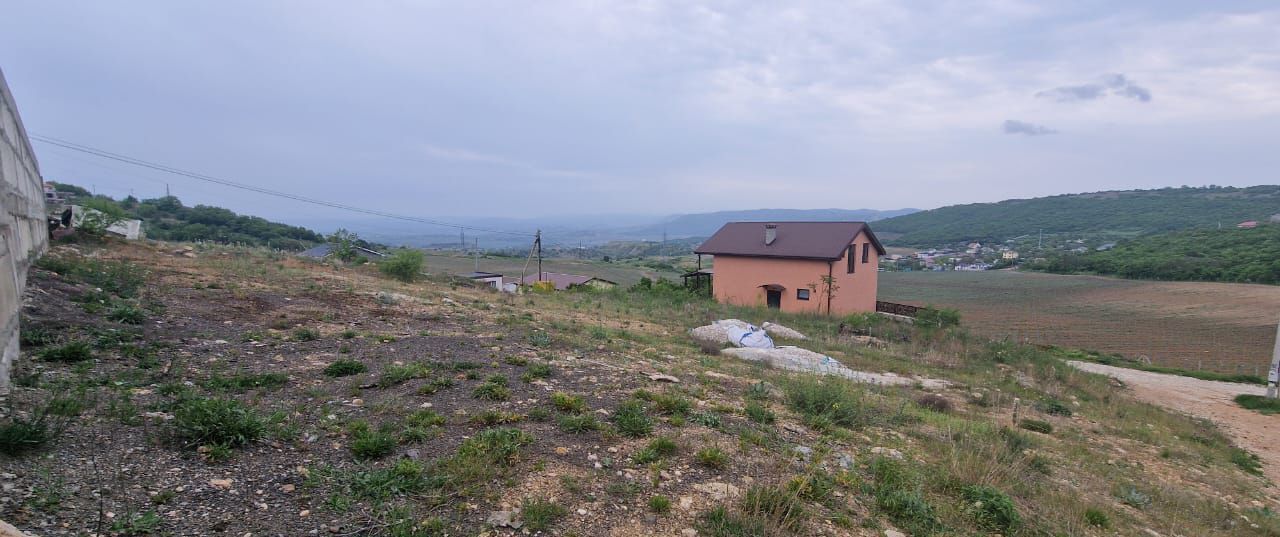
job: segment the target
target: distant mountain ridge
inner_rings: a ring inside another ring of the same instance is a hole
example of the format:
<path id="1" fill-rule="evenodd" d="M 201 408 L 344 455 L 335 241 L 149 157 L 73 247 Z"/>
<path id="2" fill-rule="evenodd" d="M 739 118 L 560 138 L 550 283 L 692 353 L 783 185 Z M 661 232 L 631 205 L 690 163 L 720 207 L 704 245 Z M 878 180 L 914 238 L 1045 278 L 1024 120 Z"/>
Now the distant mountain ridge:
<path id="1" fill-rule="evenodd" d="M 1262 185 L 1249 187 L 1186 187 L 1149 190 L 1108 191 L 950 206 L 884 219 L 874 226 L 877 232 L 891 235 L 890 245 L 926 247 L 970 241 L 1000 241 L 1043 231 L 1047 234 L 1068 232 L 1097 233 L 1109 232 L 1136 234 L 1233 225 L 1243 220 L 1261 220 L 1280 212 L 1280 185 Z"/>
<path id="2" fill-rule="evenodd" d="M 763 209 L 724 211 L 676 215 L 668 218 L 659 224 L 646 227 L 643 231 L 660 235 L 664 230 L 671 238 L 708 236 L 714 233 L 726 223 L 737 221 L 860 221 L 871 222 L 918 212 L 913 207 L 893 210 L 855 209 Z"/>

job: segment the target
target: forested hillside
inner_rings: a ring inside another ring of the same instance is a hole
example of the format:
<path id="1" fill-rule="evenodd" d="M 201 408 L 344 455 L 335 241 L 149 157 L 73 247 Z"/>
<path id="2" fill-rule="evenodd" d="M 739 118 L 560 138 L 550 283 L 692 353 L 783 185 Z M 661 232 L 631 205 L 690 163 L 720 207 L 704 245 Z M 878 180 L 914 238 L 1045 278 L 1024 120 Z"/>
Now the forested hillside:
<path id="1" fill-rule="evenodd" d="M 977 240 L 981 242 L 1000 241 L 1034 233 L 1091 232 L 1148 233 L 1196 228 L 1216 228 L 1219 223 L 1234 226 L 1239 220 L 1266 219 L 1270 214 L 1280 213 L 1280 185 L 1265 185 L 1244 188 L 1211 186 L 1101 192 L 950 206 L 877 221 L 875 231 L 890 235 L 901 234 L 886 242 L 897 245 L 927 247 Z"/>
<path id="2" fill-rule="evenodd" d="M 1280 284 L 1280 225 L 1262 225 L 1255 229 L 1193 230 L 1147 235 L 1118 243 L 1112 250 L 1079 254 L 1066 253 L 1051 257 L 1041 263 L 1032 263 L 1027 267 L 1061 273 L 1096 273 L 1139 279 L 1236 282 Z"/>
<path id="3" fill-rule="evenodd" d="M 178 241 L 210 241 L 222 243 L 273 247 L 288 250 L 301 250 L 324 240 L 323 236 L 306 228 L 273 222 L 255 216 L 239 215 L 225 208 L 202 205 L 187 208 L 177 197 L 171 196 L 151 199 L 139 200 L 131 196 L 119 201 L 103 196 L 93 196 L 95 208 L 111 209 L 116 206 L 124 217 L 143 220 L 144 234 L 151 239 Z M 73 193 L 81 200 L 90 194 L 82 188 L 71 185 L 55 183 L 59 191 Z"/>

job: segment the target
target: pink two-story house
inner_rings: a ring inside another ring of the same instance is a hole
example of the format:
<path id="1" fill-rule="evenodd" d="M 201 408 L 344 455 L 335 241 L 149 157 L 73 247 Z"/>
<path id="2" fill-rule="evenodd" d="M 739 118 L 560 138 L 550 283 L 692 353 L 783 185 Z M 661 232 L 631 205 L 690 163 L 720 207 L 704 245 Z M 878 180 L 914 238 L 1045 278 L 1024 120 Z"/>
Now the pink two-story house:
<path id="1" fill-rule="evenodd" d="M 716 299 L 725 303 L 741 305 L 763 305 L 784 311 L 845 314 L 876 311 L 878 260 L 886 251 L 865 222 L 733 222 L 725 225 L 695 250 L 698 255 L 714 255 L 714 274 L 712 286 Z"/>

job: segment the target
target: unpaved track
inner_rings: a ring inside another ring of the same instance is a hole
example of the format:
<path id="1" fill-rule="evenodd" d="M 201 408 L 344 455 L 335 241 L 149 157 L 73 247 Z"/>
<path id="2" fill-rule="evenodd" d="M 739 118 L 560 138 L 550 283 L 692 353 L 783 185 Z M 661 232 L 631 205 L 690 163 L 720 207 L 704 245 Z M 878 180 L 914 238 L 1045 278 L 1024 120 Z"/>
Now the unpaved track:
<path id="1" fill-rule="evenodd" d="M 1085 371 L 1106 375 L 1120 380 L 1132 388 L 1135 394 L 1142 400 L 1212 421 L 1220 427 L 1241 447 L 1258 455 L 1263 462 L 1263 473 L 1274 483 L 1280 483 L 1280 415 L 1269 416 L 1238 406 L 1232 399 L 1239 394 L 1265 395 L 1266 390 L 1263 386 L 1203 380 L 1182 376 L 1148 372 L 1087 362 L 1069 361 L 1069 365 Z"/>

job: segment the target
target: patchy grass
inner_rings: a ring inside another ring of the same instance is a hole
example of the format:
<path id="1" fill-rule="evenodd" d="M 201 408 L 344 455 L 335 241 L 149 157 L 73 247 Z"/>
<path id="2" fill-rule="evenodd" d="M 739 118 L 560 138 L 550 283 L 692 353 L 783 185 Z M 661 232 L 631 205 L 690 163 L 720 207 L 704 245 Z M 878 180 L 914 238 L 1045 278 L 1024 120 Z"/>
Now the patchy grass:
<path id="1" fill-rule="evenodd" d="M 333 362 L 323 370 L 324 374 L 331 377 L 342 377 L 356 375 L 367 371 L 367 366 L 357 360 L 340 359 Z"/>
<path id="2" fill-rule="evenodd" d="M 1260 412 L 1260 413 L 1268 415 L 1280 413 L 1280 399 L 1272 399 L 1257 395 L 1249 394 L 1239 394 L 1233 400 L 1242 407 Z"/>
<path id="3" fill-rule="evenodd" d="M 628 400 L 619 405 L 614 414 L 613 419 L 616 428 L 621 435 L 629 437 L 643 437 L 649 435 L 653 428 L 653 420 L 649 415 L 643 403 L 632 400 Z"/>
<path id="4" fill-rule="evenodd" d="M 93 349 L 87 342 L 78 340 L 69 342 L 59 346 L 44 348 L 39 354 L 40 359 L 49 362 L 72 363 L 82 362 L 90 360 L 94 358 Z"/>
<path id="5" fill-rule="evenodd" d="M 521 517 L 526 528 L 530 531 L 537 532 L 547 530 L 554 526 L 558 521 L 567 515 L 568 510 L 559 504 L 545 498 L 532 499 L 526 498 L 521 505 Z"/>
<path id="6" fill-rule="evenodd" d="M 178 437 L 191 446 L 207 445 L 240 446 L 253 442 L 262 437 L 266 429 L 266 424 L 254 409 L 234 400 L 224 399 L 191 398 L 180 402 L 174 412 L 173 426 Z"/>

